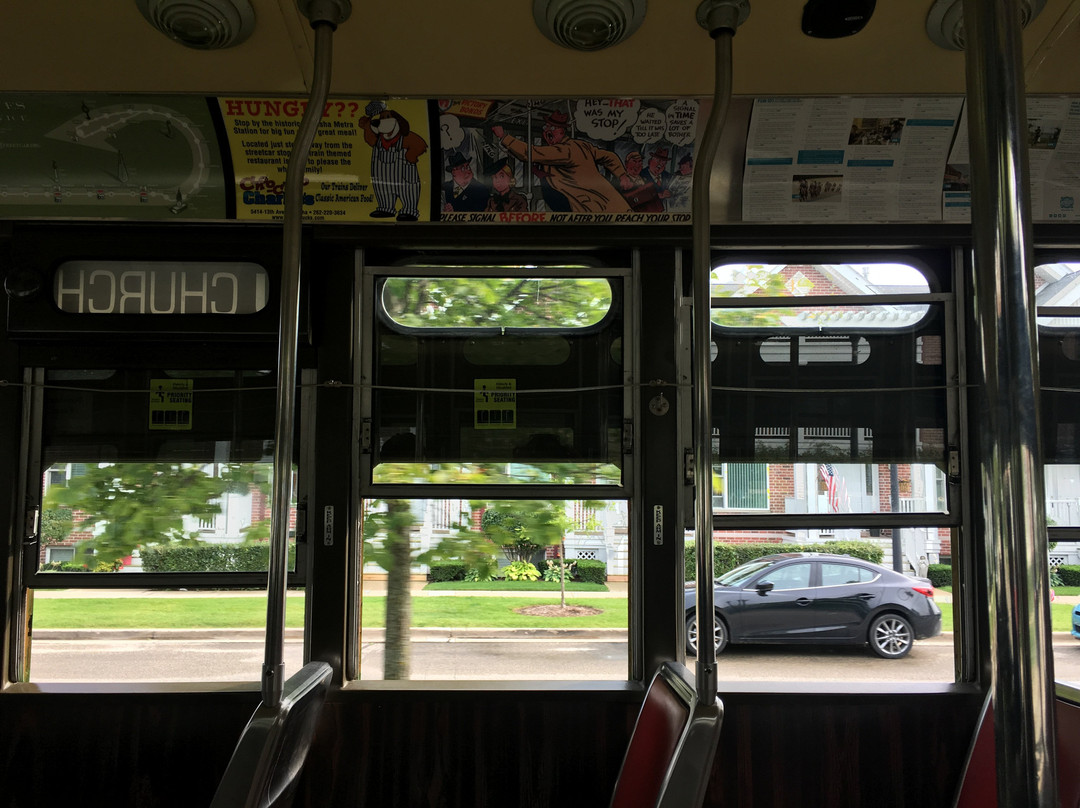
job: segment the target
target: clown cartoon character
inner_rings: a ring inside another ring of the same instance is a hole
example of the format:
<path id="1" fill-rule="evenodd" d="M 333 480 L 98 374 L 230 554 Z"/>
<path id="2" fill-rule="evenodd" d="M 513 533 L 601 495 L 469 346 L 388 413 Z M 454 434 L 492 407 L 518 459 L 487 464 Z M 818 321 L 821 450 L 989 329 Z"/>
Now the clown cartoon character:
<path id="1" fill-rule="evenodd" d="M 383 101 L 371 101 L 365 108 L 365 116 L 358 121 L 366 142 L 372 148 L 371 179 L 377 207 L 369 215 L 373 218 L 396 218 L 398 222 L 418 221 L 421 184 L 417 162 L 428 147 L 426 141 L 419 135 L 412 131 L 408 122 L 401 114 L 388 108 Z M 398 200 L 402 207 L 398 213 Z"/>

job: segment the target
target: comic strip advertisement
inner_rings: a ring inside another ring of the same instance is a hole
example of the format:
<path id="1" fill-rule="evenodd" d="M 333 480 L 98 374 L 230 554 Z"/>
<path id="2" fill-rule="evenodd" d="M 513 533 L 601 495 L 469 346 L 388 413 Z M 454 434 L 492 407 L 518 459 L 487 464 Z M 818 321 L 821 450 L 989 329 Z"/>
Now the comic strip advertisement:
<path id="1" fill-rule="evenodd" d="M 304 222 L 412 222 L 430 219 L 430 150 L 426 101 L 393 101 L 353 99 L 332 99 L 327 102 L 310 151 L 304 177 Z M 219 103 L 232 158 L 235 180 L 236 218 L 244 220 L 276 220 L 284 218 L 284 187 L 289 156 L 307 104 L 299 99 L 241 98 L 219 98 Z"/>
<path id="2" fill-rule="evenodd" d="M 548 222 L 633 223 L 690 222 L 690 192 L 699 122 L 702 127 L 708 111 L 698 100 L 648 101 L 629 99 L 588 99 L 549 101 L 519 100 L 443 100 L 438 102 L 442 178 L 439 189 L 440 221 L 496 223 Z"/>

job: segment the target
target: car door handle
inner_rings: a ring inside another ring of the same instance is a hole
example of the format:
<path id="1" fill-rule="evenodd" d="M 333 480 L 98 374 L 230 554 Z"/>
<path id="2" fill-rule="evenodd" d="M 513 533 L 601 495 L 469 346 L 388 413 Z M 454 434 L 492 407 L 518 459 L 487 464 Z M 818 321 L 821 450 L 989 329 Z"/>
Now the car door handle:
<path id="1" fill-rule="evenodd" d="M 868 601 L 873 599 L 877 596 L 872 593 L 861 593 L 856 596 L 861 600 Z"/>
<path id="2" fill-rule="evenodd" d="M 806 606 L 810 605 L 813 601 L 811 599 L 804 597 L 795 600 L 795 603 L 800 606 Z"/>

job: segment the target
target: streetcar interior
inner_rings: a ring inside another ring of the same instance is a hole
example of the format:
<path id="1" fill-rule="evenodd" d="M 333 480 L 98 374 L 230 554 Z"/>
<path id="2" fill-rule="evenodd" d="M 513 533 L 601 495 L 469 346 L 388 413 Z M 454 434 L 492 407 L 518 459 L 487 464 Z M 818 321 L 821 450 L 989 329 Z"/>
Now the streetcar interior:
<path id="1" fill-rule="evenodd" d="M 161 0 L 44 1 L 0 7 L 0 323 L 0 559 L 0 776 L 8 804 L 200 805 L 247 782 L 234 768 L 272 680 L 309 672 L 322 709 L 302 712 L 310 754 L 289 771 L 297 805 L 602 805 L 611 800 L 648 685 L 660 669 L 688 704 L 711 703 L 694 600 L 706 544 L 724 573 L 761 552 L 808 552 L 805 585 L 773 581 L 717 606 L 713 635 L 719 730 L 702 805 L 969 805 L 977 783 L 1002 797 L 1047 764 L 1061 804 L 1080 804 L 1080 644 L 1069 606 L 1080 597 L 1080 234 L 1080 0 L 964 1 L 989 26 L 1005 11 L 1023 18 L 1014 78 L 1028 115 L 996 143 L 977 136 L 988 99 L 1010 94 L 964 45 L 960 2 L 884 3 L 844 0 L 599 1 L 619 24 L 582 26 L 577 48 L 549 39 L 543 16 L 573 11 L 573 1 L 351 3 L 327 0 L 205 0 L 193 10 Z M 865 625 L 871 595 L 817 567 L 818 553 L 856 556 L 904 575 L 935 629 L 917 637 L 909 614 L 881 641 Z M 296 296 L 291 300 L 287 157 L 325 67 L 330 89 L 301 193 Z M 1019 212 L 987 238 L 985 151 L 1023 156 Z M 1013 749 L 1000 730 L 1028 720 L 1052 738 L 997 781 L 987 747 L 995 697 L 998 757 Z M 987 304 L 987 251 L 1011 237 L 1024 243 L 1000 274 L 1020 278 L 1026 299 Z M 572 141 L 592 155 L 604 190 L 574 187 L 543 149 Z M 703 8 L 741 12 L 725 67 Z M 997 684 L 1034 679 L 1047 701 L 1014 706 Z M 547 588 L 490 594 L 488 583 L 519 577 Z M 307 16 L 345 7 L 345 18 L 317 33 Z M 695 167 L 722 107 L 712 166 Z M 1035 342 L 1028 357 L 1008 353 L 1026 322 Z M 708 266 L 708 312 L 701 312 L 696 262 Z M 996 42 L 978 54 L 1007 66 L 1013 54 Z M 273 625 L 274 567 L 280 563 L 281 623 Z M 1018 476 L 1039 482 L 1038 497 L 1016 497 Z M 280 640 L 282 676 L 262 651 Z M 704 201 L 690 198 L 690 178 L 709 182 Z M 1000 540 L 1002 511 L 1023 528 Z M 988 425 L 1016 420 L 1010 444 Z M 1031 602 L 1001 601 L 1007 580 Z M 174 12 L 173 39 L 150 25 Z M 296 403 L 282 442 L 281 401 Z M 486 207 L 456 201 L 478 186 Z M 295 347 L 282 335 L 295 308 Z M 696 694 L 676 667 L 698 672 Z M 224 30 L 237 44 L 207 47 Z"/>

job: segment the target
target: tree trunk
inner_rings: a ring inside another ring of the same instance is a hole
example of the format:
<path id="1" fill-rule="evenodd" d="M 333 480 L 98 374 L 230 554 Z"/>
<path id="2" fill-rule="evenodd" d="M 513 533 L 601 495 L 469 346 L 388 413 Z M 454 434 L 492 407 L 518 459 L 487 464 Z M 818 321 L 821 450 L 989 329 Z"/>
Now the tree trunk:
<path id="1" fill-rule="evenodd" d="M 562 609 L 566 609 L 566 590 L 565 586 L 566 570 L 565 547 L 565 540 L 560 542 L 560 597 L 561 595 L 560 604 Z"/>
<path id="2" fill-rule="evenodd" d="M 410 678 L 411 645 L 410 638 L 411 616 L 411 601 L 410 580 L 411 560 L 409 502 L 404 500 L 391 500 L 386 503 L 391 516 L 391 528 L 387 537 L 392 563 L 387 572 L 387 582 L 384 661 L 384 676 L 385 680 Z"/>

